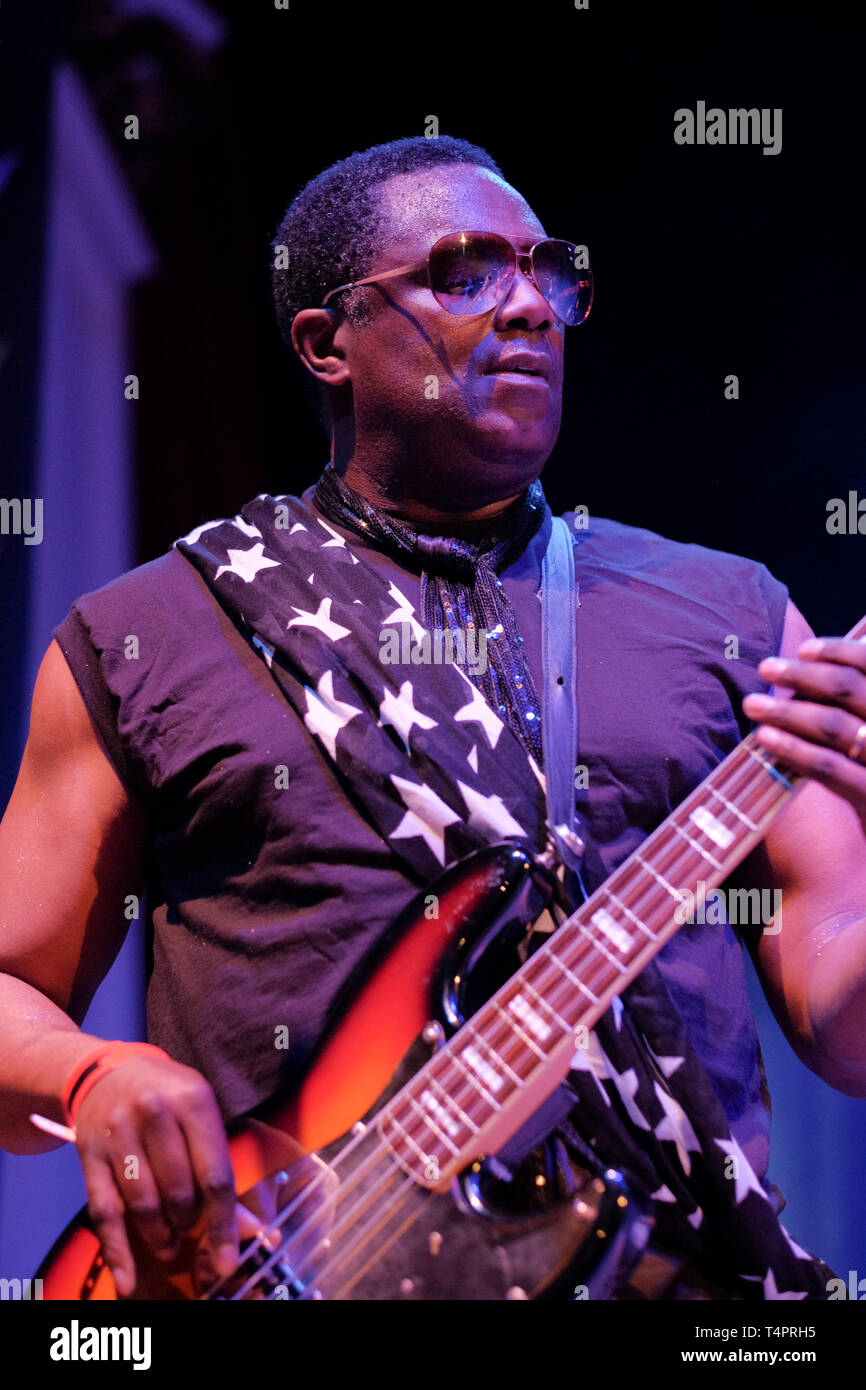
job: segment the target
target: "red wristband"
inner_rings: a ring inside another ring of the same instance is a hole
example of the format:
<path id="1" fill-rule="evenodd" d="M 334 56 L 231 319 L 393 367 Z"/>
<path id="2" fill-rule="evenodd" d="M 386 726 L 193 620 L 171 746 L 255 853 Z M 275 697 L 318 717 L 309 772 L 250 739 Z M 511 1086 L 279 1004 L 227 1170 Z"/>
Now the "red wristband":
<path id="1" fill-rule="evenodd" d="M 65 1082 L 61 1098 L 68 1125 L 74 1129 L 76 1116 L 83 1100 L 93 1086 L 106 1074 L 124 1062 L 138 1056 L 152 1056 L 171 1061 L 168 1054 L 161 1049 L 147 1043 L 114 1041 L 102 1044 L 79 1061 Z"/>

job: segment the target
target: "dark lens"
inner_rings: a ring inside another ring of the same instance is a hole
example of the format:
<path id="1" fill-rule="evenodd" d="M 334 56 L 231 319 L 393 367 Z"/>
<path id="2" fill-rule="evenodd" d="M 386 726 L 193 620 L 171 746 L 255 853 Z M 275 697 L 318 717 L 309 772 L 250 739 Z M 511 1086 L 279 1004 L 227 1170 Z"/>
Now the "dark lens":
<path id="1" fill-rule="evenodd" d="M 581 323 L 589 314 L 593 296 L 593 273 L 587 263 L 586 249 L 560 240 L 549 240 L 539 244 L 534 253 L 533 266 L 539 289 L 556 315 L 564 324 L 572 326 Z"/>
<path id="2" fill-rule="evenodd" d="M 511 245 L 500 237 L 484 233 L 463 232 L 451 234 L 437 242 L 430 254 L 431 287 L 438 302 L 451 313 L 459 316 L 480 314 L 494 308 L 500 300 L 505 283 L 513 274 L 515 259 Z"/>

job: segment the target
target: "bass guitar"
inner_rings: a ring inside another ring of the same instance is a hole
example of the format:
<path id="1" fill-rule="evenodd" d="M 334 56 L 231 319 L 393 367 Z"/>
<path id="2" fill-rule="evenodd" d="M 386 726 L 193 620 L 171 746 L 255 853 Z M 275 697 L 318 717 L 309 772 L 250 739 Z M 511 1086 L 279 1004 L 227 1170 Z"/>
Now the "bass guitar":
<path id="1" fill-rule="evenodd" d="M 246 1246 L 238 1273 L 203 1290 L 193 1277 L 197 1232 L 189 1233 L 172 1265 L 155 1260 L 129 1229 L 139 1278 L 134 1298 L 498 1299 L 582 1296 L 610 1298 L 646 1246 L 651 1224 L 647 1202 L 614 1170 L 593 1174 L 575 1169 L 553 1145 L 537 1147 L 508 1182 L 494 1157 L 558 1090 L 586 1033 L 679 928 L 685 896 L 722 883 L 762 837 L 797 785 L 750 733 L 607 880 L 512 972 L 515 951 L 556 899 L 559 885 L 549 862 L 515 839 L 484 848 L 452 866 L 402 913 L 348 992 L 299 1090 L 277 1098 L 228 1131 L 237 1194 L 253 1193 L 263 1230 Z M 45 1299 L 115 1299 L 114 1283 L 84 1208 L 63 1233 L 38 1271 Z M 848 636 L 866 634 L 866 618 Z"/>

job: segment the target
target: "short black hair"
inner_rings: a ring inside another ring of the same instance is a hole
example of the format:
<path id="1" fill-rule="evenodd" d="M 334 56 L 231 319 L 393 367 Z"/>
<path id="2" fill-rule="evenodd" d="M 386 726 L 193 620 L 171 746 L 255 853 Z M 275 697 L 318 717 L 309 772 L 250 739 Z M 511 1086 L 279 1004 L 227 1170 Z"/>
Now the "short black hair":
<path id="1" fill-rule="evenodd" d="M 291 324 L 299 310 L 319 306 L 327 291 L 365 276 L 387 236 L 379 205 L 379 186 L 390 177 L 439 165 L 467 164 L 484 168 L 503 178 L 501 169 L 485 149 L 460 139 L 444 135 L 409 137 L 374 146 L 334 163 L 307 183 L 287 207 L 272 242 L 272 289 L 280 335 L 295 357 L 291 341 Z M 334 302 L 357 327 L 369 321 L 367 288 L 345 292 Z"/>

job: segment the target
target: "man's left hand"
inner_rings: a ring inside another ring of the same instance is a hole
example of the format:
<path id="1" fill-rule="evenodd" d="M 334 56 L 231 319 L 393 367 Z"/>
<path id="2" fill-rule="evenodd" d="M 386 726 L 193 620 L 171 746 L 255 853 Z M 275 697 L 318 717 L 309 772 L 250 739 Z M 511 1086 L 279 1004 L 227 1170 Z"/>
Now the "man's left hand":
<path id="1" fill-rule="evenodd" d="M 768 658 L 758 666 L 762 678 L 800 697 L 795 700 L 775 689 L 773 695 L 747 695 L 742 706 L 748 717 L 762 721 L 757 732 L 759 741 L 793 771 L 814 779 L 850 802 L 856 811 L 866 834 L 866 642 L 839 638 L 811 638 L 799 645 L 797 659 Z"/>

